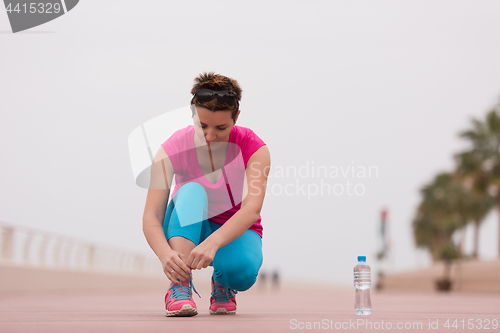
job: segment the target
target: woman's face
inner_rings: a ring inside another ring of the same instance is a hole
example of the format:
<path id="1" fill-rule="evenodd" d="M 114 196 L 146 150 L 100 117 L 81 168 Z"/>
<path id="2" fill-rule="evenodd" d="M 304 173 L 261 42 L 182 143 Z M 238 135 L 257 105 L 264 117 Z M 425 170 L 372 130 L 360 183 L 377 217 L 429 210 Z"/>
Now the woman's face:
<path id="1" fill-rule="evenodd" d="M 231 116 L 233 111 L 229 110 L 222 110 L 213 112 L 205 108 L 197 106 L 196 111 L 193 118 L 195 130 L 198 138 L 203 138 L 207 143 L 218 142 L 228 142 L 231 130 L 235 123 L 240 111 L 237 112 L 234 122 Z"/>

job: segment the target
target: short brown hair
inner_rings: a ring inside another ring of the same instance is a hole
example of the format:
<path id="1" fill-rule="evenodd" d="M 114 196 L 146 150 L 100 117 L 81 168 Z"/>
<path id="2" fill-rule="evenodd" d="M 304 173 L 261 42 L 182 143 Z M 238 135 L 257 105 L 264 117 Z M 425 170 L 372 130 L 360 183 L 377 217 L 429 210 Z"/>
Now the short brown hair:
<path id="1" fill-rule="evenodd" d="M 237 81 L 228 77 L 212 72 L 206 72 L 195 78 L 193 87 L 191 93 L 194 95 L 197 90 L 204 89 L 210 89 L 216 91 L 227 90 L 235 94 L 236 98 L 235 104 L 219 103 L 217 99 L 206 102 L 199 102 L 195 95 L 192 99 L 190 103 L 206 108 L 211 111 L 228 110 L 228 109 L 232 111 L 233 121 L 239 108 L 239 102 L 241 98 L 242 89 L 240 87 Z"/>

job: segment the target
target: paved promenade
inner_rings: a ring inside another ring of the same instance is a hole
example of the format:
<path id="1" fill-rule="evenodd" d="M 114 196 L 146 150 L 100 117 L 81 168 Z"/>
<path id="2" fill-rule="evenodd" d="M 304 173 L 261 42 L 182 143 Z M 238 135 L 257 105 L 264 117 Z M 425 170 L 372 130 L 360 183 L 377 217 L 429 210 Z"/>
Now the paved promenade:
<path id="1" fill-rule="evenodd" d="M 363 317 L 354 315 L 353 310 L 354 290 L 309 286 L 287 286 L 277 290 L 264 290 L 258 286 L 237 295 L 238 314 L 229 316 L 213 316 L 208 313 L 210 292 L 208 283 L 200 281 L 195 285 L 203 298 L 194 297 L 200 311 L 196 317 L 176 318 L 165 317 L 163 299 L 166 287 L 153 286 L 122 291 L 67 291 L 45 292 L 35 291 L 30 293 L 18 292 L 0 292 L 0 333 L 18 332 L 23 333 L 35 332 L 68 333 L 91 332 L 149 333 L 160 332 L 259 332 L 326 331 L 353 331 L 364 332 L 387 331 L 432 332 L 500 332 L 500 295 L 456 293 L 445 294 L 429 293 L 380 293 L 372 292 L 373 315 Z M 448 319 L 451 327 L 456 319 L 459 328 L 444 328 Z"/>

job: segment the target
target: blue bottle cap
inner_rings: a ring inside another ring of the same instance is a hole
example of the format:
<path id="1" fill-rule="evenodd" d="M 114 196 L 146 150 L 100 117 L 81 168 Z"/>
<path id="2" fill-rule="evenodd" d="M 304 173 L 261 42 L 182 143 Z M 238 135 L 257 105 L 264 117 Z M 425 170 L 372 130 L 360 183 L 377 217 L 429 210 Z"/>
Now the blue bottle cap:
<path id="1" fill-rule="evenodd" d="M 366 262 L 366 256 L 359 256 L 357 257 L 358 259 L 358 263 L 359 261 Z"/>

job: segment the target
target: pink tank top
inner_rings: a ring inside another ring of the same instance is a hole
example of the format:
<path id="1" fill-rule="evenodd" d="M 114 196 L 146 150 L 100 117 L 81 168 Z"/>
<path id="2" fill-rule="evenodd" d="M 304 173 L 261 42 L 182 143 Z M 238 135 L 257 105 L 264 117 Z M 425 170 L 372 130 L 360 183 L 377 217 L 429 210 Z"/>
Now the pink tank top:
<path id="1" fill-rule="evenodd" d="M 177 131 L 161 145 L 171 161 L 174 171 L 176 184 L 172 193 L 172 198 L 182 185 L 189 182 L 195 182 L 203 186 L 207 194 L 208 200 L 208 218 L 211 222 L 222 225 L 238 211 L 241 207 L 244 177 L 245 170 L 249 159 L 257 150 L 265 144 L 253 131 L 247 128 L 234 125 L 231 131 L 223 170 L 223 174 L 215 184 L 209 181 L 204 175 L 199 165 L 194 143 L 195 126 L 191 125 Z M 249 229 L 255 231 L 262 237 L 261 216 Z"/>

